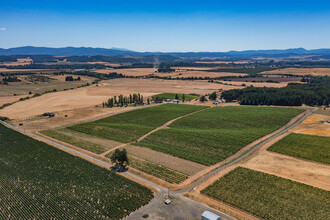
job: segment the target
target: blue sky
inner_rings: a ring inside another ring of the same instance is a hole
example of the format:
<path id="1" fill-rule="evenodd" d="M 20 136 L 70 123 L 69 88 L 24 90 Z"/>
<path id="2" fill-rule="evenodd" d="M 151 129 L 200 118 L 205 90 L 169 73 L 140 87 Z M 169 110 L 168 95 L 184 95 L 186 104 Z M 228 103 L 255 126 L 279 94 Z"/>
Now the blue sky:
<path id="1" fill-rule="evenodd" d="M 22 46 L 36 46 L 59 47 L 71 46 L 102 47 L 108 48 L 115 47 L 120 47 L 138 51 L 219 51 L 261 49 L 279 49 L 303 47 L 308 49 L 317 48 L 330 48 L 330 1 L 278 0 L 279 1 L 264 0 L 242 1 L 238 0 L 198 1 L 194 0 L 188 1 L 159 1 L 141 0 L 137 1 L 125 0 L 106 0 L 81 1 L 58 0 L 28 1 L 2 0 L 0 4 L 0 48 L 6 48 Z"/>

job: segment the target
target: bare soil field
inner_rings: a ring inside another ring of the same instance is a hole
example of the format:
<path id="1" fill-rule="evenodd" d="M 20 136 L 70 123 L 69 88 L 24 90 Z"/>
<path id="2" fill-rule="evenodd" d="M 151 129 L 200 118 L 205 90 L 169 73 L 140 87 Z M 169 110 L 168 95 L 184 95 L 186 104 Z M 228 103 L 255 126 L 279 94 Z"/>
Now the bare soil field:
<path id="1" fill-rule="evenodd" d="M 176 157 L 160 152 L 152 150 L 148 148 L 131 145 L 128 145 L 124 147 L 127 150 L 128 154 L 157 164 L 170 168 L 189 175 L 192 175 L 206 168 L 206 166 L 186 160 Z"/>
<path id="2" fill-rule="evenodd" d="M 234 73 L 226 72 L 214 72 L 202 71 L 204 70 L 208 70 L 213 69 L 215 68 L 191 67 L 174 67 L 175 71 L 171 73 L 161 73 L 155 72 L 155 68 L 132 68 L 124 69 L 102 70 L 97 70 L 93 71 L 96 72 L 105 74 L 114 73 L 112 72 L 120 73 L 127 76 L 143 76 L 152 75 L 162 77 L 182 78 L 193 77 L 208 77 L 215 78 L 213 77 L 232 76 L 243 76 L 247 74 Z"/>
<path id="3" fill-rule="evenodd" d="M 284 74 L 303 75 L 323 76 L 330 76 L 330 68 L 286 68 L 282 69 L 278 69 L 269 71 L 262 72 L 261 74 Z"/>
<path id="4" fill-rule="evenodd" d="M 34 116 L 39 115 L 45 112 L 56 112 L 65 111 L 82 108 L 94 107 L 105 101 L 112 96 L 117 96 L 121 94 L 126 95 L 134 93 L 139 93 L 146 98 L 161 93 L 171 92 L 172 93 L 185 93 L 187 94 L 192 93 L 203 94 L 210 93 L 219 89 L 227 90 L 239 87 L 196 81 L 163 80 L 155 79 L 136 79 L 122 78 L 111 80 L 103 81 L 97 86 L 94 85 L 73 90 L 50 93 L 44 95 L 11 105 L 4 109 L 0 110 L 0 115 L 6 116 L 13 119 L 21 119 L 30 118 Z"/>
<path id="5" fill-rule="evenodd" d="M 328 123 L 326 122 L 330 120 L 330 116 L 314 114 L 305 119 L 304 121 L 289 131 L 292 132 L 297 133 L 314 135 L 325 136 L 330 137 L 330 123 Z"/>
<path id="6" fill-rule="evenodd" d="M 258 82 L 245 82 L 229 81 L 217 81 L 224 84 L 226 84 L 224 83 L 231 85 L 229 84 L 236 86 L 242 86 L 242 84 L 245 84 L 245 86 L 251 86 L 251 85 L 255 87 L 268 87 L 279 88 L 287 86 L 288 83 L 293 83 L 291 82 L 286 82 L 274 83 Z M 296 82 L 299 83 L 301 82 Z"/>
<path id="7" fill-rule="evenodd" d="M 330 108 L 327 108 L 325 109 L 322 108 L 317 110 L 313 113 L 318 114 L 330 116 Z"/>
<path id="8" fill-rule="evenodd" d="M 22 81 L 18 82 L 13 82 L 6 85 L 0 85 L 0 96 L 12 96 L 13 94 L 22 95 L 29 95 L 30 91 L 32 94 L 41 93 L 55 89 L 59 91 L 66 89 L 75 88 L 79 86 L 84 84 L 93 82 L 95 78 L 84 76 L 80 76 L 81 80 L 79 81 L 65 81 L 65 77 L 70 75 L 46 75 L 42 74 L 40 75 L 21 75 L 16 77 Z M 31 77 L 46 77 L 48 81 L 35 81 L 31 80 Z M 76 78 L 79 76 L 74 76 L 72 77 Z"/>
<path id="9" fill-rule="evenodd" d="M 127 76 L 144 76 L 156 73 L 154 68 L 129 68 L 127 69 L 116 69 L 108 70 L 102 69 L 93 71 L 96 72 L 106 74 L 112 73 L 115 72 L 119 74 L 120 73 Z"/>

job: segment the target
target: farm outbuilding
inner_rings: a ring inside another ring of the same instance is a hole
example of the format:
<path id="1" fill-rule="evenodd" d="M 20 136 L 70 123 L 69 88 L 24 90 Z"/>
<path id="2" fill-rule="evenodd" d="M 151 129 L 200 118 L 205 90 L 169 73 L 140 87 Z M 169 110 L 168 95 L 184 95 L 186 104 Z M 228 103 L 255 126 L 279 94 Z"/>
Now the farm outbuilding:
<path id="1" fill-rule="evenodd" d="M 201 220 L 221 220 L 220 216 L 217 215 L 209 211 L 205 211 L 202 213 Z"/>

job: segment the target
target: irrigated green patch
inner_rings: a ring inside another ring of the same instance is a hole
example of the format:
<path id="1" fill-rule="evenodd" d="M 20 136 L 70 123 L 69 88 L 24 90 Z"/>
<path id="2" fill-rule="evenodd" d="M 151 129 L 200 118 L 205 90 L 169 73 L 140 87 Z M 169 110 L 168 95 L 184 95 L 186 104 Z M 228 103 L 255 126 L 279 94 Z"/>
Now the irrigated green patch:
<path id="1" fill-rule="evenodd" d="M 282 139 L 271 146 L 268 150 L 275 152 L 297 157 L 318 162 L 330 164 L 330 137 L 315 136 L 311 135 L 299 134 L 292 133 Z"/>
<path id="2" fill-rule="evenodd" d="M 218 180 L 213 184 L 204 189 L 204 190 L 200 192 L 209 196 L 249 212 L 264 219 L 328 219 L 330 215 L 330 208 L 329 204 L 330 196 L 330 192 L 307 185 L 264 173 L 240 167 L 239 167 Z"/>
<path id="3" fill-rule="evenodd" d="M 183 181 L 189 177 L 189 175 L 179 172 L 174 170 L 154 163 L 141 159 L 140 159 L 133 157 L 129 157 L 130 166 L 136 169 L 148 174 L 164 180 L 170 183 L 179 183 Z"/>
<path id="4" fill-rule="evenodd" d="M 76 131 L 108 139 L 126 143 L 135 140 L 145 134 L 168 121 L 183 115 L 205 108 L 204 106 L 186 105 L 170 104 L 162 105 L 140 109 L 123 113 L 89 123 L 81 124 L 70 127 L 68 128 Z"/>
<path id="5" fill-rule="evenodd" d="M 235 107 L 215 107 L 181 118 L 170 125 L 171 129 L 160 130 L 152 134 L 137 144 L 137 145 L 146 147 L 206 165 L 214 164 L 232 155 L 246 145 L 263 136 L 276 130 L 290 121 L 291 118 L 302 112 L 300 109 L 263 107 L 248 107 L 239 106 Z"/>
<path id="6" fill-rule="evenodd" d="M 59 150 L 44 143 L 40 142 L 0 125 L 0 219 L 117 219 L 121 219 L 148 203 L 153 197 L 153 192 L 149 189 L 101 167 L 96 166 L 89 162 Z"/>
<path id="7" fill-rule="evenodd" d="M 43 130 L 45 131 L 41 131 L 41 133 L 53 138 L 75 146 L 98 154 L 102 153 L 108 150 L 108 148 L 104 146 L 89 142 L 83 140 L 67 135 L 61 133 L 54 130 Z"/>
<path id="8" fill-rule="evenodd" d="M 178 95 L 178 97 L 181 101 L 182 99 L 182 95 L 184 94 L 180 93 L 161 93 L 163 94 L 154 95 L 153 98 L 160 97 L 158 98 L 167 99 L 175 99 L 176 95 Z M 195 94 L 185 94 L 185 101 L 189 101 L 193 99 L 197 98 L 201 95 Z"/>

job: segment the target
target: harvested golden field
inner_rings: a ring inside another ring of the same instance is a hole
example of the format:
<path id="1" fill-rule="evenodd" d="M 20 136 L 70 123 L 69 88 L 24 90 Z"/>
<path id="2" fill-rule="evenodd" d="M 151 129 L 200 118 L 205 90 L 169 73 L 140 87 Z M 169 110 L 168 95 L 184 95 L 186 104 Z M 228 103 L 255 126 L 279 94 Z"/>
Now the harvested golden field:
<path id="1" fill-rule="evenodd" d="M 14 69 L 0 68 L 0 72 L 7 73 L 14 72 L 12 73 L 21 72 L 26 72 L 41 73 L 41 72 L 44 73 L 49 73 L 58 72 L 62 70 L 46 69 Z"/>
<path id="2" fill-rule="evenodd" d="M 126 95 L 134 93 L 139 93 L 144 96 L 146 101 L 146 98 L 156 94 L 169 92 L 174 93 L 185 93 L 187 94 L 192 93 L 203 94 L 210 93 L 219 89 L 227 90 L 240 87 L 229 86 L 205 82 L 195 81 L 168 80 L 150 79 L 138 79 L 123 78 L 119 79 L 116 79 L 104 81 L 97 86 L 94 85 L 77 89 L 46 94 L 32 99 L 17 103 L 4 109 L 0 110 L 0 115 L 6 116 L 13 119 L 23 118 L 27 118 L 47 112 L 53 112 L 66 111 L 75 109 L 92 107 L 100 104 L 112 96 L 117 96 L 121 94 Z"/>
<path id="3" fill-rule="evenodd" d="M 251 85 L 255 87 L 270 87 L 279 88 L 287 86 L 288 83 L 302 83 L 299 81 L 283 82 L 275 83 L 257 82 L 246 82 L 228 81 L 223 81 L 219 80 L 219 82 L 224 83 L 225 85 L 225 83 L 237 86 L 242 86 L 242 84 L 245 84 L 247 86 L 251 86 Z"/>
<path id="4" fill-rule="evenodd" d="M 0 95 L 0 107 L 5 104 L 7 103 L 11 103 L 17 101 L 21 98 L 24 98 L 30 95 L 21 95 L 19 96 L 5 96 L 1 97 Z"/>
<path id="5" fill-rule="evenodd" d="M 0 85 L 0 96 L 12 96 L 15 94 L 28 96 L 30 91 L 32 94 L 41 93 L 46 91 L 50 91 L 55 89 L 59 91 L 66 89 L 75 88 L 81 85 L 88 83 L 92 83 L 94 81 L 94 77 L 80 76 L 81 80 L 79 81 L 65 81 L 65 77 L 70 75 L 37 74 L 33 75 L 20 75 L 16 77 L 22 81 L 18 82 L 13 82 L 6 85 Z M 79 76 L 74 76 L 72 77 L 76 78 Z"/>
<path id="6" fill-rule="evenodd" d="M 93 71 L 96 72 L 105 74 L 114 73 L 112 72 L 120 73 L 127 76 L 143 76 L 152 75 L 162 77 L 182 78 L 195 77 L 211 77 L 211 78 L 227 76 L 243 76 L 248 74 L 240 73 L 220 72 L 216 72 L 200 71 L 202 70 L 215 69 L 213 68 L 189 67 L 174 67 L 175 71 L 171 73 L 161 73 L 155 72 L 155 68 L 136 68 L 124 69 L 102 70 L 97 70 Z"/>
<path id="7" fill-rule="evenodd" d="M 328 123 L 326 122 L 330 120 L 330 116 L 315 114 L 308 117 L 301 123 L 289 131 L 291 132 L 314 135 L 326 136 L 330 137 L 330 123 Z"/>
<path id="8" fill-rule="evenodd" d="M 300 75 L 304 75 L 323 76 L 330 76 L 330 68 L 285 68 L 283 69 L 279 69 L 268 71 L 262 72 L 262 74 L 287 74 Z"/>
<path id="9" fill-rule="evenodd" d="M 126 76 L 144 76 L 156 73 L 154 68 L 129 68 L 127 69 L 116 69 L 108 70 L 102 69 L 93 71 L 96 72 L 106 74 L 107 74 L 115 72 L 119 74 L 120 73 Z"/>

